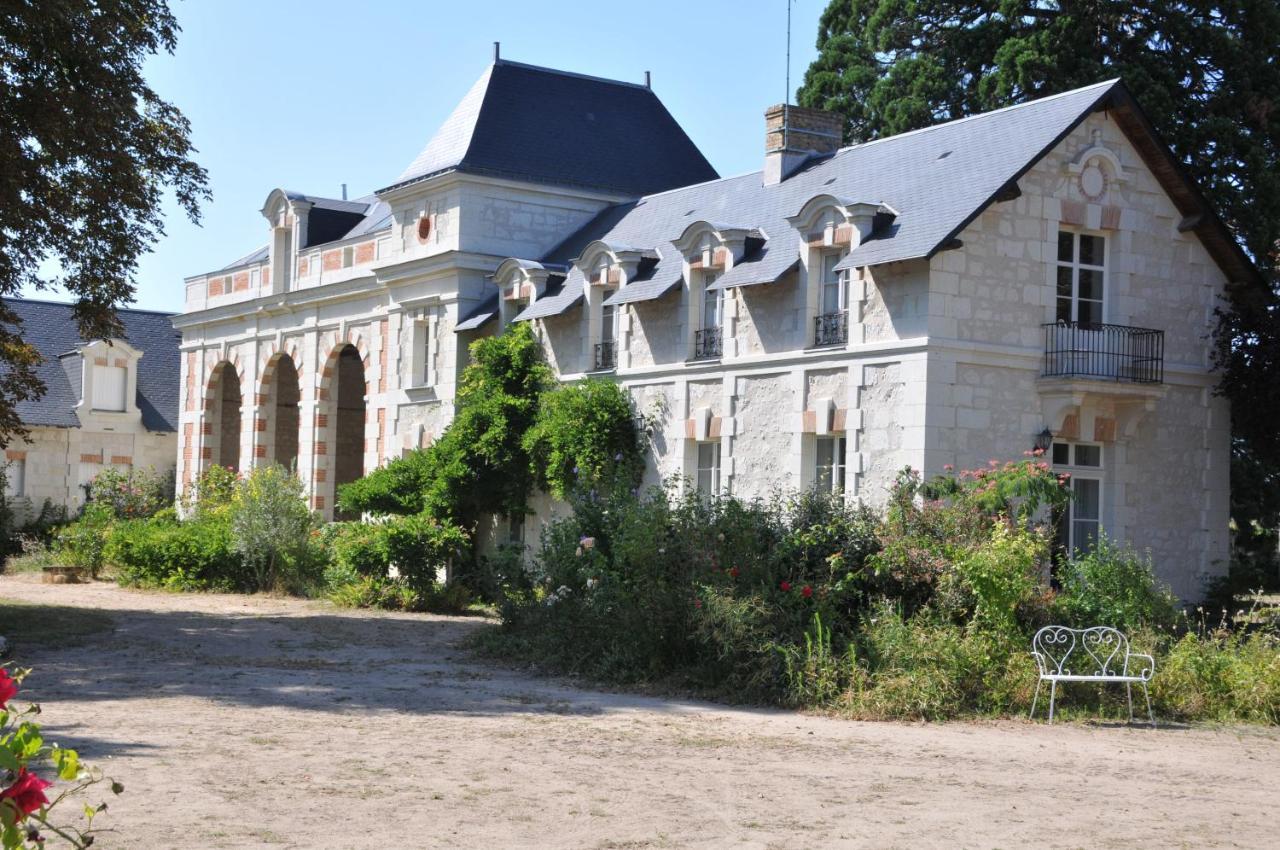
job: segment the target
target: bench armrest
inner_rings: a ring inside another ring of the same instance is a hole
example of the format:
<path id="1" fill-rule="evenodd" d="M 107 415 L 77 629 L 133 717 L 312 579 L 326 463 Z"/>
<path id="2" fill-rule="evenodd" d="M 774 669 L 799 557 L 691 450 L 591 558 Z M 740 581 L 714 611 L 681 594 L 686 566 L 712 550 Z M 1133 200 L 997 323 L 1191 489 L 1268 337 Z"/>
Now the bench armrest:
<path id="1" fill-rule="evenodd" d="M 1048 671 L 1046 665 L 1044 656 L 1037 651 L 1032 650 L 1030 654 L 1035 658 L 1039 672 L 1042 677 L 1047 675 Z"/>
<path id="2" fill-rule="evenodd" d="M 1155 669 L 1155 665 L 1153 657 L 1147 654 L 1133 653 L 1129 653 L 1126 662 L 1126 670 L 1129 675 L 1137 676 L 1145 681 L 1149 681 L 1153 676 Z M 1135 661 L 1140 662 L 1135 664 Z"/>

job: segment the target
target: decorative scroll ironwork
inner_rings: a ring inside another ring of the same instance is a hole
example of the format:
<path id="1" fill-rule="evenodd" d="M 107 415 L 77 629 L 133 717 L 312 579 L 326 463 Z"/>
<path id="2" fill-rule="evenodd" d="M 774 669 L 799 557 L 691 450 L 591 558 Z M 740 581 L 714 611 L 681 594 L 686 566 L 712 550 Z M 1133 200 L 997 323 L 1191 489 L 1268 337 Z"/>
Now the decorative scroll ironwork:
<path id="1" fill-rule="evenodd" d="M 709 327 L 695 331 L 694 360 L 718 358 L 722 356 L 722 333 L 720 327 Z"/>
<path id="2" fill-rule="evenodd" d="M 599 371 L 610 370 L 616 368 L 616 343 L 613 341 L 606 341 L 595 344 L 594 370 Z"/>
<path id="3" fill-rule="evenodd" d="M 814 346 L 842 345 L 846 343 L 848 338 L 848 315 L 846 311 L 820 315 L 815 317 L 815 323 Z"/>
<path id="4" fill-rule="evenodd" d="M 1093 377 L 1121 382 L 1155 384 L 1163 382 L 1163 331 L 1109 324 L 1060 321 L 1043 325 L 1045 336 L 1043 376 L 1048 377 Z"/>

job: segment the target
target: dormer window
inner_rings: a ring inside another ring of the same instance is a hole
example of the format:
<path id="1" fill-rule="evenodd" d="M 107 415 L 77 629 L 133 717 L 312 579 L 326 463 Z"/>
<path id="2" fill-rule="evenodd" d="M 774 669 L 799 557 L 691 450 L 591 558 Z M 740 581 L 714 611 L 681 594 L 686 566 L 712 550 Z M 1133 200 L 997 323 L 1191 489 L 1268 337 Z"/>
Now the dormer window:
<path id="1" fill-rule="evenodd" d="M 702 304 L 701 327 L 695 331 L 694 350 L 694 359 L 712 359 L 721 357 L 723 349 L 722 340 L 724 290 L 711 288 L 719 276 L 714 269 L 702 272 L 702 284 L 703 293 Z"/>
<path id="2" fill-rule="evenodd" d="M 135 400 L 137 377 L 136 363 L 143 354 L 122 340 L 98 340 L 87 345 L 79 351 L 81 362 L 81 394 L 80 409 L 86 413 L 127 414 L 139 415 Z"/>
<path id="3" fill-rule="evenodd" d="M 624 247 L 598 240 L 587 245 L 574 263 L 577 272 L 585 278 L 585 305 L 587 329 L 583 354 L 586 371 L 602 371 L 628 367 L 627 337 L 628 328 L 626 306 L 607 303 L 613 296 L 626 288 L 628 282 L 636 278 L 643 261 L 656 261 L 657 255 L 653 250 Z"/>
<path id="4" fill-rule="evenodd" d="M 128 371 L 127 362 L 122 359 L 118 361 L 127 365 L 112 365 L 109 360 L 105 365 L 97 364 L 93 386 L 92 410 L 122 413 L 126 408 L 126 394 L 128 386 Z"/>

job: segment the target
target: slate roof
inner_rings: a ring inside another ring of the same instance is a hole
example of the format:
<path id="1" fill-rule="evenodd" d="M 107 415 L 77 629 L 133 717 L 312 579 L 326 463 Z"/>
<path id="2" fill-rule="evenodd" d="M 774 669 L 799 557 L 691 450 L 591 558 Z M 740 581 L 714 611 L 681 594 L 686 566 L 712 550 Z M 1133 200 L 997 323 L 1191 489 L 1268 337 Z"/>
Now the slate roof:
<path id="1" fill-rule="evenodd" d="M 78 332 L 70 304 L 26 299 L 4 298 L 4 303 L 20 318 L 22 337 L 37 348 L 44 360 L 35 369 L 47 390 L 40 400 L 19 402 L 16 409 L 23 423 L 30 426 L 81 427 L 75 409 L 80 399 L 80 357 L 62 357 L 86 344 Z M 117 312 L 124 326 L 124 338 L 133 347 L 143 352 L 137 367 L 137 403 L 144 427 L 151 431 L 176 432 L 178 423 L 180 370 L 179 335 L 171 323 L 172 313 L 121 308 Z"/>
<path id="2" fill-rule="evenodd" d="M 765 187 L 760 171 L 671 190 L 606 210 L 544 259 L 565 261 L 566 247 L 579 249 L 594 240 L 655 248 L 661 259 L 646 278 L 631 282 L 604 302 L 610 305 L 658 298 L 682 282 L 682 256 L 673 243 L 693 221 L 735 221 L 759 230 L 765 241 L 713 284 L 716 289 L 775 282 L 798 264 L 795 230 L 787 220 L 820 193 L 887 206 L 898 214 L 839 264 L 845 268 L 928 257 L 943 247 L 1009 183 L 1023 173 L 1122 84 L 1113 80 L 1055 96 L 847 148 L 811 160 L 781 183 Z M 515 318 L 521 320 L 546 317 L 568 309 L 581 297 L 584 277 L 574 269 L 554 299 L 540 299 Z"/>
<path id="3" fill-rule="evenodd" d="M 598 78 L 502 60 L 490 65 L 414 161 L 403 172 L 391 188 L 451 170 L 547 184 L 593 188 L 635 197 L 712 179 L 719 176 L 650 88 L 640 85 Z"/>

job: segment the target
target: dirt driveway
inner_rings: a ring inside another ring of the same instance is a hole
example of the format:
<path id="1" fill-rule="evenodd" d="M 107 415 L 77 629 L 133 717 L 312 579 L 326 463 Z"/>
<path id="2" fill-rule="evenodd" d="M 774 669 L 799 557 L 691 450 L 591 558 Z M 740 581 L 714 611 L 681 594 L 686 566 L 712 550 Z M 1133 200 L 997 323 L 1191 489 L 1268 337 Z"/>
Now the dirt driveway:
<path id="1" fill-rule="evenodd" d="M 476 662 L 458 644 L 485 623 L 473 619 L 345 612 L 298 600 L 128 592 L 106 584 L 48 587 L 23 576 L 0 576 L 0 597 L 109 611 L 116 627 L 67 649 L 18 646 L 19 662 L 36 667 L 27 694 L 44 702 L 48 737 L 79 750 L 128 786 L 103 823 L 115 828 L 96 845 L 111 848 L 461 848 L 1198 847 L 1275 847 L 1280 834 L 1274 809 L 1280 784 L 1280 737 L 1274 730 L 1048 726 L 1018 722 L 932 725 L 875 724 L 585 690 Z"/>

